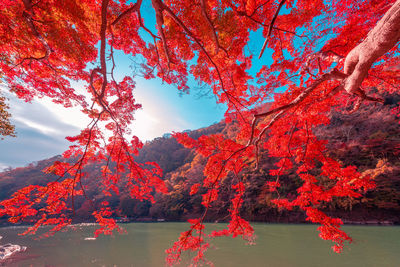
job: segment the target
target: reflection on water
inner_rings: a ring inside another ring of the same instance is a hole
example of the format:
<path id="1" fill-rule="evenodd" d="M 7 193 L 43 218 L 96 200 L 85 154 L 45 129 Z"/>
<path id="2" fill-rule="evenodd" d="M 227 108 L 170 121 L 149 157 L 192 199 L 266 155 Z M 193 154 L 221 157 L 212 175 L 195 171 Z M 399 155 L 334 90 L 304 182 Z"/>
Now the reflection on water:
<path id="1" fill-rule="evenodd" d="M 276 267 L 349 266 L 353 267 L 384 266 L 400 266 L 400 227 L 356 226 L 347 226 L 343 228 L 354 238 L 354 243 L 346 247 L 343 253 L 338 255 L 330 250 L 331 242 L 318 239 L 317 226 L 309 225 L 255 224 L 254 226 L 257 236 L 256 245 L 248 246 L 243 240 L 226 237 L 217 239 L 212 242 L 213 246 L 206 255 L 208 259 L 214 262 L 215 266 L 230 267 L 248 266 L 255 267 Z M 7 262 L 7 266 L 120 266 L 153 267 L 164 266 L 164 251 L 177 239 L 180 232 L 187 230 L 188 225 L 183 223 L 136 223 L 132 224 L 123 224 L 128 234 L 111 236 L 101 236 L 96 239 L 92 238 L 95 225 L 76 225 L 76 229 L 58 233 L 54 236 L 46 239 L 35 240 L 36 236 L 17 236 L 24 229 L 18 228 L 0 228 L 1 244 L 10 243 L 28 247 L 26 251 L 18 254 L 12 261 Z M 208 224 L 208 229 L 222 228 L 223 224 Z"/>

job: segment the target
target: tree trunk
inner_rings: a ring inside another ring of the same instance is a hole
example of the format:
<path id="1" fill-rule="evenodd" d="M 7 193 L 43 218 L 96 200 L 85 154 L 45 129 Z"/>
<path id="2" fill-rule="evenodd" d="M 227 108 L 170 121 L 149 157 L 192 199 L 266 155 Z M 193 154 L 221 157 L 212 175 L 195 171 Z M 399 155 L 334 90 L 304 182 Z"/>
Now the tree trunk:
<path id="1" fill-rule="evenodd" d="M 344 89 L 349 93 L 354 93 L 361 85 L 373 63 L 380 57 L 393 48 L 400 39 L 400 0 L 397 0 L 372 30 L 368 34 L 366 38 L 349 53 L 346 57 L 344 65 L 344 72 L 350 76 L 345 79 Z"/>

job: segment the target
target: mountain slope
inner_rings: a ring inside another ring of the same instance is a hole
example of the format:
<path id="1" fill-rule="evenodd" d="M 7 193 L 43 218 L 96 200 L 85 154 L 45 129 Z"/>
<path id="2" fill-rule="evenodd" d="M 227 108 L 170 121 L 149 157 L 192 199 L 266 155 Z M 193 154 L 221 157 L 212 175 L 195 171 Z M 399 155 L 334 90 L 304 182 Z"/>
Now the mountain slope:
<path id="1" fill-rule="evenodd" d="M 353 114 L 345 114 L 340 111 L 331 111 L 331 124 L 314 130 L 320 138 L 329 140 L 328 153 L 348 165 L 356 165 L 360 171 L 365 171 L 374 176 L 377 184 L 376 190 L 367 193 L 365 197 L 359 200 L 337 199 L 330 204 L 322 207 L 331 215 L 340 217 L 349 222 L 367 222 L 365 221 L 400 223 L 400 164 L 399 160 L 400 150 L 400 126 L 397 119 L 392 113 L 393 103 L 398 103 L 395 98 L 383 105 L 366 105 Z M 74 200 L 75 213 L 74 221 L 89 221 L 93 207 L 89 198 L 97 204 L 106 199 L 117 212 L 115 216 L 143 220 L 161 218 L 169 220 L 182 220 L 199 215 L 204 211 L 201 202 L 201 192 L 191 197 L 190 189 L 193 184 L 198 183 L 203 179 L 202 171 L 207 160 L 194 152 L 181 146 L 174 138 L 165 136 L 146 143 L 137 158 L 138 162 L 156 161 L 163 169 L 165 180 L 169 190 L 168 194 L 155 196 L 156 204 L 131 199 L 123 189 L 123 184 L 120 188 L 121 194 L 106 198 L 96 183 L 96 177 L 101 176 L 99 165 L 93 164 L 88 167 L 89 178 L 84 181 L 88 199 L 81 196 Z M 264 150 L 261 154 L 260 166 L 258 170 L 247 170 L 242 174 L 246 182 L 247 190 L 242 212 L 243 217 L 257 221 L 290 222 L 304 222 L 304 215 L 297 211 L 282 211 L 271 205 L 271 199 L 277 196 L 267 190 L 265 183 L 273 179 L 268 174 L 268 169 L 275 168 Z M 29 184 L 43 185 L 57 178 L 40 171 L 56 160 L 62 160 L 59 155 L 22 168 L 17 168 L 0 174 L 0 199 L 5 199 L 18 189 Z M 229 176 L 222 185 L 223 192 L 208 215 L 209 220 L 225 220 L 231 196 L 230 183 L 234 177 Z M 235 123 L 227 124 L 223 122 L 188 133 L 194 139 L 202 135 L 221 133 L 232 136 L 235 132 Z M 296 194 L 295 188 L 301 182 L 293 172 L 281 177 L 281 194 L 289 197 Z"/>

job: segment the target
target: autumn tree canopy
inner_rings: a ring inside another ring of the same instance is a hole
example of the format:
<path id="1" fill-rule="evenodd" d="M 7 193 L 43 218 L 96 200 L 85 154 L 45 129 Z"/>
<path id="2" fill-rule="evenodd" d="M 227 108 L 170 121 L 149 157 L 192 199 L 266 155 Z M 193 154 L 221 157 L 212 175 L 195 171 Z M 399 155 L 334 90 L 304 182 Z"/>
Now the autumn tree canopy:
<path id="1" fill-rule="evenodd" d="M 94 162 L 102 163 L 102 176 L 98 177 L 105 195 L 118 194 L 117 184 L 122 182 L 133 199 L 154 201 L 154 192 L 167 192 L 157 163 L 138 164 L 134 159 L 142 146 L 141 140 L 130 134 L 129 128 L 140 105 L 135 100 L 135 77 L 128 76 L 116 81 L 114 74 L 119 65 L 113 56 L 118 50 L 139 60 L 141 73 L 146 79 L 160 79 L 184 91 L 190 91 L 189 77 L 208 87 L 220 102 L 228 105 L 224 120 L 237 124 L 238 130 L 234 139 L 219 134 L 193 139 L 182 133 L 174 134 L 180 142 L 208 159 L 202 183 L 194 185 L 191 193 L 195 195 L 200 187 L 208 190 L 202 196 L 205 211 L 203 217 L 190 220 L 191 226 L 168 251 L 168 263 L 176 263 L 184 250 L 196 250 L 195 263 L 203 259 L 203 253 L 208 247 L 207 238 L 225 235 L 240 236 L 251 241 L 254 229 L 239 214 L 247 184 L 241 174 L 244 169 L 258 168 L 259 151 L 266 151 L 276 162 L 276 168 L 267 171 L 276 178 L 267 184 L 276 195 L 274 202 L 278 207 L 304 210 L 310 222 L 322 224 L 319 228 L 321 238 L 333 240 L 335 251 L 340 252 L 350 237 L 340 229 L 341 219 L 328 217 L 318 206 L 335 198 L 356 198 L 374 186 L 373 175 L 368 172 L 359 173 L 355 166 L 346 166 L 326 153 L 326 141 L 317 138 L 314 132 L 317 127 L 331 123 L 329 113 L 333 109 L 343 112 L 355 112 L 360 105 L 383 104 L 385 95 L 398 92 L 399 80 L 400 0 L 348 0 L 334 1 L 312 0 L 220 0 L 151 0 L 151 12 L 145 9 L 143 1 L 83 0 L 56 1 L 52 0 L 3 0 L 0 4 L 0 58 L 1 82 L 19 98 L 32 102 L 39 97 L 47 97 L 66 107 L 78 106 L 92 121 L 79 135 L 67 138 L 72 144 L 62 157 L 69 160 L 56 162 L 44 172 L 57 174 L 59 178 L 45 186 L 31 185 L 18 191 L 9 199 L 1 202 L 0 214 L 9 216 L 10 223 L 35 217 L 38 221 L 26 231 L 33 234 L 40 225 L 54 225 L 53 232 L 71 223 L 74 212 L 74 197 L 85 194 L 85 166 Z M 205 215 L 218 197 L 221 181 L 233 175 L 230 222 L 226 229 L 206 235 L 203 224 Z M 119 227 L 111 217 L 113 212 L 104 201 L 100 209 L 93 203 L 93 215 L 101 227 L 95 232 L 108 234 Z M 295 171 L 302 182 L 295 197 L 288 198 L 279 194 L 279 177 L 289 171 Z M 252 33 L 262 36 L 263 43 L 254 51 L 248 47 Z M 84 83 L 84 91 L 74 88 L 76 82 Z M 321 178 L 328 178 L 331 183 L 321 183 Z M 265 111 L 265 103 L 272 101 L 272 105 Z M 266 57 L 272 57 L 272 64 L 267 64 Z M 153 13 L 156 19 L 145 21 Z M 157 25 L 149 25 L 149 21 L 155 21 Z"/>

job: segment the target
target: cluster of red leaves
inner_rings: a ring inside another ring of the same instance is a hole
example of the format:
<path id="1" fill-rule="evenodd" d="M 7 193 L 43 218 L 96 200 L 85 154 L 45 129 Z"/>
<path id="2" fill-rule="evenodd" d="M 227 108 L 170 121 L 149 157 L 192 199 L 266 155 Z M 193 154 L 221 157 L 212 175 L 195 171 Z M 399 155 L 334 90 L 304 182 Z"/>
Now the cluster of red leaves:
<path id="1" fill-rule="evenodd" d="M 102 208 L 98 211 L 94 211 L 92 215 L 96 218 L 96 222 L 99 224 L 100 228 L 96 229 L 94 233 L 94 237 L 96 238 L 101 234 L 110 235 L 112 234 L 114 230 L 116 230 L 121 233 L 124 233 L 123 229 L 119 226 L 117 224 L 114 219 L 108 217 L 111 217 L 113 213 L 109 207 L 106 207 L 110 204 L 108 202 L 104 201 L 101 206 L 107 206 Z"/>
<path id="2" fill-rule="evenodd" d="M 218 197 L 221 183 L 228 178 L 232 178 L 231 220 L 226 230 L 212 233 L 206 238 L 224 235 L 240 236 L 251 241 L 254 229 L 239 215 L 246 187 L 245 178 L 241 176 L 243 170 L 258 166 L 260 149 L 267 151 L 269 157 L 275 159 L 277 168 L 268 172 L 275 178 L 267 184 L 270 191 L 278 196 L 274 203 L 280 208 L 304 210 L 311 222 L 321 224 L 321 238 L 333 240 L 335 251 L 341 251 L 344 242 L 352 240 L 340 229 L 341 221 L 329 217 L 319 210 L 317 206 L 338 197 L 360 197 L 362 193 L 374 187 L 374 181 L 367 175 L 360 174 L 353 166 L 345 166 L 326 154 L 326 141 L 318 139 L 313 131 L 319 127 L 330 123 L 329 113 L 333 108 L 344 109 L 357 99 L 373 93 L 372 86 L 380 92 L 398 92 L 398 46 L 395 46 L 371 67 L 358 96 L 351 96 L 342 91 L 344 58 L 367 34 L 396 1 L 392 0 L 375 1 L 348 0 L 329 3 L 323 0 L 279 1 L 251 0 L 246 1 L 226 0 L 221 1 L 209 0 L 150 0 L 155 13 L 157 33 L 152 32 L 141 13 L 142 1 L 86 0 L 59 1 L 55 0 L 3 0 L 0 4 L 0 63 L 1 79 L 16 96 L 27 101 L 45 96 L 66 107 L 77 106 L 91 119 L 91 123 L 78 135 L 66 138 L 73 143 L 63 155 L 66 161 L 56 162 L 44 172 L 56 174 L 59 178 L 46 186 L 29 186 L 18 191 L 9 199 L 1 202 L 0 215 L 8 215 L 11 223 L 36 218 L 36 224 L 27 232 L 35 232 L 40 225 L 55 224 L 55 231 L 69 224 L 74 212 L 74 198 L 78 195 L 86 196 L 84 182 L 87 177 L 85 170 L 94 163 L 101 164 L 101 175 L 98 179 L 105 195 L 119 194 L 118 183 L 134 198 L 153 201 L 155 192 L 166 192 L 161 170 L 156 163 L 140 164 L 133 159 L 143 145 L 136 137 L 132 137 L 129 127 L 134 119 L 134 112 L 141 107 L 134 99 L 135 82 L 131 76 L 117 81 L 114 76 L 115 63 L 114 50 L 120 50 L 142 63 L 136 65 L 147 80 L 158 77 L 184 91 L 188 90 L 188 74 L 210 88 L 219 102 L 227 105 L 225 121 L 237 124 L 235 136 L 214 135 L 201 137 L 195 140 L 184 134 L 174 135 L 180 142 L 208 159 L 202 184 L 194 184 L 190 194 L 196 194 L 202 187 L 202 202 L 206 211 L 202 218 L 190 221 L 191 226 L 169 250 L 168 263 L 177 263 L 183 250 L 197 250 L 194 264 L 202 262 L 204 252 L 208 247 L 203 225 L 206 214 Z M 249 41 L 252 30 L 266 38 L 260 57 L 267 45 L 273 62 L 258 67 Z M 286 198 L 279 195 L 279 177 L 289 172 L 296 173 L 303 181 L 295 197 Z M 110 232 L 118 228 L 106 204 L 97 211 L 93 202 L 93 215 L 101 227 L 96 234 Z M 83 86 L 79 90 L 71 85 L 77 81 Z M 274 103 L 265 110 L 264 104 L 272 99 Z M 277 89 L 285 92 L 273 94 Z"/>
<path id="3" fill-rule="evenodd" d="M 179 240 L 174 243 L 172 247 L 166 250 L 167 256 L 166 261 L 167 265 L 172 265 L 180 263 L 181 257 L 182 252 L 187 251 L 196 251 L 197 255 L 192 259 L 193 267 L 203 263 L 210 263 L 205 260 L 204 256 L 204 252 L 209 248 L 209 243 L 204 241 L 204 232 L 203 234 L 204 227 L 203 223 L 198 219 L 192 219 L 188 221 L 190 224 L 190 230 L 181 233 Z"/>

